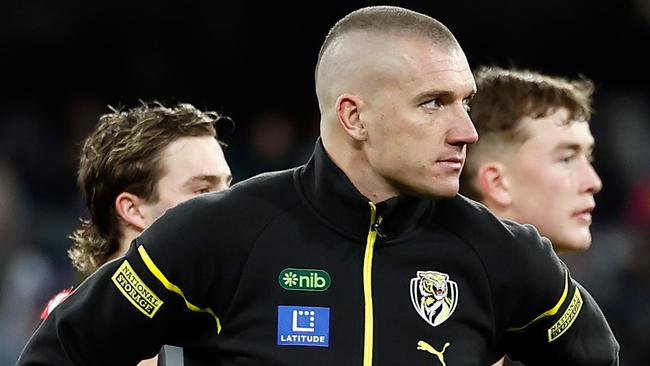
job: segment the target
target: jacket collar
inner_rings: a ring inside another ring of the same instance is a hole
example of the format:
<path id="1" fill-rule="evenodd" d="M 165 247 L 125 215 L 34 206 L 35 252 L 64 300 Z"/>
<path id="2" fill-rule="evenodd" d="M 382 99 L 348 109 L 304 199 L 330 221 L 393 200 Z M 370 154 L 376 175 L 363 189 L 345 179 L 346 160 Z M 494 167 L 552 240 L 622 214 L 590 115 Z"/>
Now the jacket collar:
<path id="1" fill-rule="evenodd" d="M 365 239 L 369 231 L 371 215 L 370 200 L 361 194 L 354 186 L 342 170 L 330 159 L 319 137 L 313 153 L 307 164 L 297 170 L 297 181 L 307 201 L 321 217 L 325 221 L 336 230 L 356 239 Z M 433 201 L 406 196 L 398 196 L 376 204 L 378 215 L 382 217 L 382 222 L 379 227 L 379 233 L 388 240 L 395 239 L 421 224 L 429 215 L 433 206 Z"/>

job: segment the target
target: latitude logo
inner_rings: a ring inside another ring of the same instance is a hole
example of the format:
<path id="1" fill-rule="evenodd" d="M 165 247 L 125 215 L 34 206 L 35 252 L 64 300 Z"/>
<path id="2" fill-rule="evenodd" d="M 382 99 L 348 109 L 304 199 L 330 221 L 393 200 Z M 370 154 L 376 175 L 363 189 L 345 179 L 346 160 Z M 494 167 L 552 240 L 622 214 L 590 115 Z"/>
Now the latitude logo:
<path id="1" fill-rule="evenodd" d="M 331 280 L 330 276 L 326 271 L 318 269 L 285 268 L 278 274 L 278 282 L 280 286 L 286 290 L 297 291 L 312 291 L 321 292 L 327 290 L 331 284 Z"/>

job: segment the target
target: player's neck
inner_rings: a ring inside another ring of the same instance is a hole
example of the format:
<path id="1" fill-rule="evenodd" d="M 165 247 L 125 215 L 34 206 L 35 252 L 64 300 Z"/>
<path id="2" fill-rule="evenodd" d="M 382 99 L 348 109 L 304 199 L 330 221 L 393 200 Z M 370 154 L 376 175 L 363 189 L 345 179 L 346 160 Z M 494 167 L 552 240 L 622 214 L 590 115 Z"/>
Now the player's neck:
<path id="1" fill-rule="evenodd" d="M 135 229 L 131 227 L 124 227 L 121 237 L 121 239 L 118 244 L 119 245 L 118 249 L 106 260 L 111 260 L 120 256 L 125 253 L 128 249 L 132 241 L 141 234 L 141 231 Z"/>
<path id="2" fill-rule="evenodd" d="M 350 146 L 342 146 L 343 142 L 339 142 L 339 145 L 333 143 L 329 146 L 325 145 L 325 150 L 330 158 L 345 174 L 357 190 L 364 196 L 373 202 L 378 203 L 400 194 L 389 184 L 373 170 L 363 152 Z"/>

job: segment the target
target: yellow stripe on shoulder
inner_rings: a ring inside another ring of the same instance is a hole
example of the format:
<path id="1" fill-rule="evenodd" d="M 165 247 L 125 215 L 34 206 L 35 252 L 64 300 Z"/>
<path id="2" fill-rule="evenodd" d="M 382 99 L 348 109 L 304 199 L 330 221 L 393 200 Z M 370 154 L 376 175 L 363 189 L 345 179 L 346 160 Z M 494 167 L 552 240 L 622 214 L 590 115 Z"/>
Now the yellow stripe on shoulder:
<path id="1" fill-rule="evenodd" d="M 519 331 L 524 329 L 529 326 L 533 323 L 542 318 L 555 315 L 557 313 L 567 297 L 568 289 L 568 269 L 565 273 L 565 280 L 564 289 L 562 294 L 559 300 L 554 307 L 546 311 L 535 318 L 528 323 L 520 327 L 512 327 L 507 329 L 507 331 Z"/>
<path id="2" fill-rule="evenodd" d="M 138 247 L 138 251 L 145 264 L 150 271 L 163 285 L 167 289 L 181 296 L 183 299 L 188 309 L 195 312 L 205 312 L 211 314 L 216 321 L 217 329 L 217 333 L 221 333 L 221 324 L 219 319 L 211 308 L 200 308 L 189 302 L 180 288 L 169 281 L 154 263 L 142 245 Z"/>
<path id="3" fill-rule="evenodd" d="M 572 300 L 562 316 L 552 327 L 548 329 L 548 341 L 549 343 L 560 337 L 563 334 L 569 329 L 576 319 L 582 307 L 583 301 L 579 289 L 576 287 Z"/>

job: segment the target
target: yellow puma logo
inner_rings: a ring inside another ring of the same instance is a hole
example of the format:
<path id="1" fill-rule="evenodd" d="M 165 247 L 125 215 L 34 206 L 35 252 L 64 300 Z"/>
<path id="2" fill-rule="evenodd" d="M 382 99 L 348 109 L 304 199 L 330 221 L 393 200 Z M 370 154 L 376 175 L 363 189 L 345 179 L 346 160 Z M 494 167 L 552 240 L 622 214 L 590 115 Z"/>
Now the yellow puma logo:
<path id="1" fill-rule="evenodd" d="M 441 351 L 438 351 L 431 346 L 431 345 L 424 341 L 420 340 L 417 344 L 417 350 L 420 350 L 425 351 L 436 356 L 439 360 L 442 365 L 442 366 L 446 366 L 446 364 L 444 360 L 444 353 L 447 347 L 451 344 L 448 342 L 445 343 Z"/>

